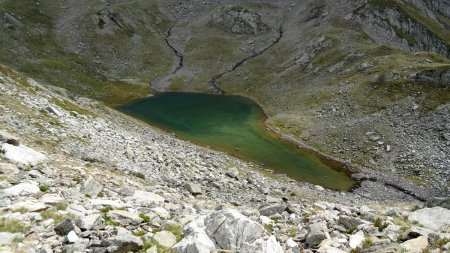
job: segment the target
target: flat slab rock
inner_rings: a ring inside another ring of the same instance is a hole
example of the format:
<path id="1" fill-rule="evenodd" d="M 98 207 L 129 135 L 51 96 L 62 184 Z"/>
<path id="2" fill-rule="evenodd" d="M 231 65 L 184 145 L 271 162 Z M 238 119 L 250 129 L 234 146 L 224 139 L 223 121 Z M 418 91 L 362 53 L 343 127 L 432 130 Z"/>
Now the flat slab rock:
<path id="1" fill-rule="evenodd" d="M 2 146 L 2 150 L 4 151 L 5 155 L 6 158 L 11 161 L 21 164 L 34 166 L 48 159 L 45 155 L 30 148 L 25 146 L 16 146 L 6 143 L 5 142 Z"/>
<path id="2" fill-rule="evenodd" d="M 431 208 L 425 208 L 417 210 L 413 212 L 408 216 L 408 220 L 417 222 L 428 228 L 437 230 L 438 229 L 444 229 L 444 227 L 450 227 L 450 210 L 445 208 L 439 207 L 435 207 Z"/>

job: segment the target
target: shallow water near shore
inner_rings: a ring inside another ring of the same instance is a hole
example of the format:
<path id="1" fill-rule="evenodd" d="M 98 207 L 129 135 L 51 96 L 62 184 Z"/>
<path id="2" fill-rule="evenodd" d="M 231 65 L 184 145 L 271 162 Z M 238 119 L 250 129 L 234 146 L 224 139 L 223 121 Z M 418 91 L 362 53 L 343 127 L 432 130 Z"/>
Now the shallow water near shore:
<path id="1" fill-rule="evenodd" d="M 271 169 L 278 173 L 283 173 L 296 180 L 304 180 L 327 188 L 346 191 L 352 188 L 356 184 L 341 167 L 332 162 L 326 162 L 323 158 L 305 150 L 299 148 L 292 143 L 282 140 L 266 129 L 264 125 L 265 115 L 260 106 L 248 99 L 239 96 L 217 95 L 194 93 L 188 93 L 168 92 L 155 95 L 150 97 L 129 102 L 117 109 L 127 114 L 167 131 L 173 132 L 179 137 L 201 145 L 209 146 L 215 149 L 223 151 L 240 158 L 254 162 L 258 164 L 263 164 L 264 168 Z"/>

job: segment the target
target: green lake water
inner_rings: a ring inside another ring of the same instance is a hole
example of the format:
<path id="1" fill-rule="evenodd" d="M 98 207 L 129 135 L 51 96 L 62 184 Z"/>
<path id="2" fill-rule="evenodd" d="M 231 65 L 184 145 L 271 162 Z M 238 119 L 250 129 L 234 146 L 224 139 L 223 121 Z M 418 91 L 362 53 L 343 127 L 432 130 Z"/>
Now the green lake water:
<path id="1" fill-rule="evenodd" d="M 125 113 L 168 131 L 176 133 L 178 137 L 203 145 L 218 149 L 245 160 L 250 160 L 276 172 L 286 174 L 293 179 L 306 181 L 332 189 L 341 190 L 349 190 L 355 183 L 344 171 L 339 170 L 339 166 L 318 157 L 307 151 L 300 149 L 295 145 L 280 139 L 265 128 L 264 123 L 265 115 L 261 108 L 255 103 L 248 99 L 238 96 L 227 96 L 193 93 L 162 93 L 146 98 L 133 101 L 118 109 Z"/>

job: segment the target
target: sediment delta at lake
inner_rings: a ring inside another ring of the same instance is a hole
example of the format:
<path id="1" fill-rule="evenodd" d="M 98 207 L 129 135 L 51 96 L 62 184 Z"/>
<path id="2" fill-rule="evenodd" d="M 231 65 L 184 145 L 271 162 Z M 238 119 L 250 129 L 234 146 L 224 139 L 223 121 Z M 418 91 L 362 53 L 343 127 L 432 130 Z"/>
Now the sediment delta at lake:
<path id="1" fill-rule="evenodd" d="M 276 172 L 288 175 L 292 179 L 306 181 L 332 189 L 341 190 L 349 190 L 355 185 L 355 181 L 350 178 L 347 171 L 342 168 L 331 163 L 326 163 L 317 156 L 305 150 L 299 149 L 296 145 L 280 139 L 265 128 L 264 123 L 265 116 L 263 111 L 257 104 L 250 100 L 239 96 L 229 96 L 193 93 L 181 93 L 172 92 L 168 93 L 162 93 L 146 98 L 133 101 L 119 108 L 123 112 L 133 116 L 165 130 L 174 132 L 181 138 L 189 140 L 202 145 L 207 145 L 219 150 L 225 151 L 237 157 L 257 163 L 268 169 L 272 169 Z"/>

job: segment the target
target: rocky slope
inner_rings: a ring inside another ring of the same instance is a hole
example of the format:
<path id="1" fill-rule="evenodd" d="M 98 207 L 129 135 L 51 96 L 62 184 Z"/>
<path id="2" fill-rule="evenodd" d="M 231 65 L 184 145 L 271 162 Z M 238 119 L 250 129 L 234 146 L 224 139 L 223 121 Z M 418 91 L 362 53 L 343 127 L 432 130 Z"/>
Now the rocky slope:
<path id="1" fill-rule="evenodd" d="M 173 90 L 238 94 L 252 98 L 264 107 L 270 127 L 308 146 L 349 163 L 384 173 L 393 173 L 418 185 L 430 185 L 436 190 L 449 193 L 449 185 L 449 105 L 450 59 L 449 61 L 450 21 L 447 1 L 398 0 L 390 1 L 378 0 L 267 1 L 261 0 L 243 1 L 82 1 L 25 1 L 1 0 L 0 41 L 0 62 L 45 83 L 63 87 L 72 95 L 82 95 L 101 100 L 110 105 L 116 105 L 150 93 L 149 84 L 157 91 Z"/>
<path id="2" fill-rule="evenodd" d="M 367 182 L 366 186 L 348 193 L 325 190 L 321 187 L 284 179 L 260 170 L 254 165 L 243 162 L 219 152 L 212 151 L 175 138 L 125 116 L 95 101 L 81 97 L 69 99 L 61 89 L 43 85 L 2 65 L 0 73 L 0 140 L 1 144 L 0 163 L 0 247 L 2 252 L 247 252 L 419 252 L 427 250 L 437 252 L 448 250 L 450 246 L 450 210 L 440 207 L 417 209 L 423 207 L 423 202 L 378 182 Z M 383 194 L 370 195 L 381 186 Z"/>

